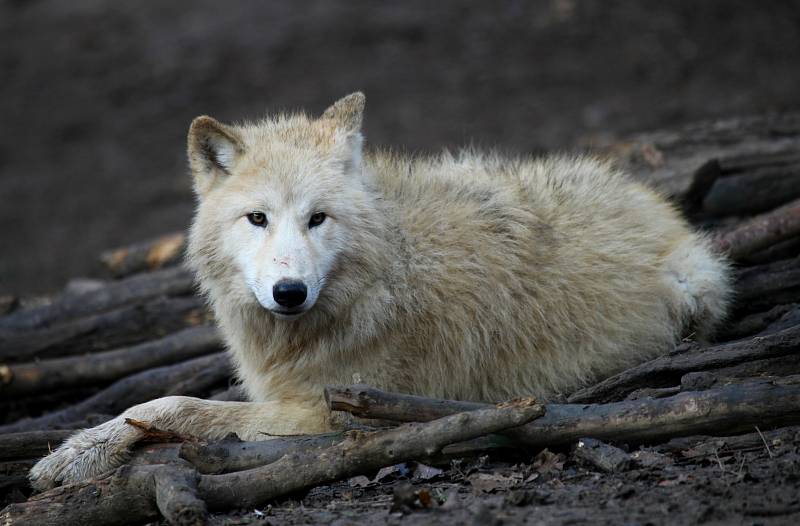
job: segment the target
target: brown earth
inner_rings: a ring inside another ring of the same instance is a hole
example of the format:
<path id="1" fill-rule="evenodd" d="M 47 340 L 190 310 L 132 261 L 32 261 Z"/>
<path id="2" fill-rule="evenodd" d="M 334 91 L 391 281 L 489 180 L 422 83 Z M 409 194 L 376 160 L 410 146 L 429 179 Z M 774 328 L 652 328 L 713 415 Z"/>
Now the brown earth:
<path id="1" fill-rule="evenodd" d="M 419 1 L 392 3 L 325 1 L 219 3 L 210 0 L 158 2 L 7 0 L 0 2 L 0 221 L 0 292 L 28 293 L 55 290 L 69 277 L 89 273 L 100 250 L 186 227 L 192 212 L 192 195 L 184 164 L 184 134 L 191 118 L 204 112 L 231 121 L 285 108 L 304 108 L 319 113 L 332 99 L 359 88 L 368 94 L 366 136 L 371 143 L 424 151 L 471 142 L 521 152 L 536 152 L 704 118 L 800 108 L 800 3 L 790 0 L 765 3 L 726 0 L 653 2 L 539 0 L 531 2 Z"/>
<path id="2" fill-rule="evenodd" d="M 412 463 L 410 473 L 390 475 L 362 487 L 368 481 L 361 477 L 329 486 L 317 487 L 306 495 L 262 509 L 217 516 L 225 524 L 334 524 L 338 525 L 405 524 L 436 525 L 471 524 L 483 526 L 509 524 L 564 525 L 582 524 L 601 525 L 797 525 L 800 520 L 800 432 L 772 443 L 768 449 L 762 445 L 746 451 L 730 451 L 720 446 L 718 454 L 689 459 L 684 456 L 695 453 L 690 449 L 672 454 L 652 454 L 649 465 L 634 465 L 618 473 L 606 474 L 575 459 L 568 451 L 557 455 L 548 452 L 518 463 L 483 460 L 456 463 L 428 481 L 414 473 Z"/>

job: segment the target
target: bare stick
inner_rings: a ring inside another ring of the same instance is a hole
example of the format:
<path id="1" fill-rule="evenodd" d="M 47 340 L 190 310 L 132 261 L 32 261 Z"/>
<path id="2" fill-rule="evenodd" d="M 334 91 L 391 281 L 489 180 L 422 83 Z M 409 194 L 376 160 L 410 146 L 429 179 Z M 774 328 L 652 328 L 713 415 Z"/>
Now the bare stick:
<path id="1" fill-rule="evenodd" d="M 239 508 L 257 506 L 281 496 L 322 483 L 330 482 L 389 465 L 435 454 L 447 445 L 522 425 L 542 415 L 543 407 L 529 399 L 467 413 L 456 414 L 423 424 L 408 424 L 389 430 L 366 433 L 352 431 L 344 441 L 326 448 L 285 456 L 272 464 L 245 471 L 221 475 L 202 475 L 197 485 L 197 494 L 212 509 Z M 154 466 L 123 466 L 108 476 L 54 489 L 34 497 L 25 503 L 9 505 L 0 513 L 0 523 L 6 526 L 17 524 L 136 524 L 158 517 L 156 479 L 175 481 L 173 465 Z M 161 505 L 186 500 L 194 518 L 199 507 L 191 492 L 191 483 L 180 483 L 182 498 L 161 497 Z M 169 511 L 171 517 L 180 517 L 184 509 L 178 504 Z"/>
<path id="2" fill-rule="evenodd" d="M 593 386 L 580 390 L 568 398 L 571 403 L 600 402 L 624 398 L 629 393 L 637 388 L 667 387 L 678 384 L 682 376 L 688 372 L 715 369 L 735 365 L 743 362 L 782 356 L 795 353 L 800 341 L 800 326 L 794 326 L 776 333 L 743 341 L 731 342 L 711 347 L 698 351 L 662 356 L 608 378 Z"/>
<path id="3" fill-rule="evenodd" d="M 4 335 L 0 332 L 0 361 L 18 362 L 39 358 L 46 358 L 106 350 L 154 339 L 179 330 L 207 323 L 210 317 L 201 298 L 191 297 L 161 298 L 141 304 L 125 306 L 111 311 L 72 320 L 51 327 L 29 331 L 13 331 Z"/>
<path id="4" fill-rule="evenodd" d="M 648 398 L 604 404 L 547 404 L 545 416 L 514 431 L 516 440 L 528 447 L 537 448 L 571 444 L 584 437 L 633 443 L 651 443 L 679 436 L 707 433 L 733 434 L 751 430 L 753 425 L 768 427 L 800 423 L 800 377 L 789 377 L 779 382 L 757 381 L 697 392 L 684 392 L 670 397 L 655 399 Z M 476 403 L 433 399 L 385 392 L 365 386 L 326 387 L 328 403 L 332 410 L 344 410 L 368 418 L 420 421 L 436 415 L 473 410 Z M 399 412 L 393 412 L 395 407 L 403 407 Z"/>
<path id="5" fill-rule="evenodd" d="M 781 241 L 795 236 L 800 235 L 800 198 L 770 212 L 755 217 L 735 229 L 720 236 L 714 241 L 719 250 L 726 253 L 732 258 L 738 260 Z"/>
<path id="6" fill-rule="evenodd" d="M 190 294 L 193 290 L 193 277 L 189 271 L 181 267 L 176 267 L 134 276 L 82 294 L 66 295 L 51 304 L 35 308 L 19 310 L 0 318 L 0 333 L 4 338 L 12 331 L 25 331 L 46 327 L 72 319 L 90 315 L 160 296 Z"/>
<path id="7" fill-rule="evenodd" d="M 173 385 L 195 375 L 200 371 L 208 367 L 230 368 L 229 360 L 225 353 L 216 353 L 168 366 L 151 369 L 123 378 L 87 399 L 67 408 L 30 419 L 21 420 L 15 423 L 0 427 L 0 433 L 7 433 L 50 428 L 78 421 L 93 413 L 116 415 L 131 406 L 165 395 Z"/>
<path id="8" fill-rule="evenodd" d="M 123 277 L 134 273 L 153 270 L 179 262 L 185 250 L 186 242 L 185 233 L 172 233 L 150 241 L 139 243 L 101 253 L 100 260 L 114 277 Z"/>
<path id="9" fill-rule="evenodd" d="M 220 351 L 224 345 L 216 329 L 212 327 L 197 327 L 184 330 L 160 339 L 130 347 L 93 354 L 90 360 L 83 356 L 66 357 L 8 366 L 8 372 L 0 382 L 0 393 L 6 396 L 16 396 L 83 385 L 95 385 L 115 380 L 121 377 L 151 368 L 161 366 Z"/>

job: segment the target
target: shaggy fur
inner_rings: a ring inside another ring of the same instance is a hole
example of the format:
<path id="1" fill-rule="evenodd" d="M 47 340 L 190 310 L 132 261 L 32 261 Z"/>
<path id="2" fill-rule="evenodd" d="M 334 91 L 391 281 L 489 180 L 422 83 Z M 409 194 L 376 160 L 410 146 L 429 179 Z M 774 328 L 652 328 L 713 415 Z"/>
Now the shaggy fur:
<path id="1" fill-rule="evenodd" d="M 522 395 L 549 396 L 563 394 L 666 351 L 690 328 L 707 337 L 724 316 L 730 293 L 728 266 L 663 198 L 606 164 L 590 158 L 513 159 L 470 151 L 427 158 L 377 152 L 362 155 L 360 127 L 365 97 L 357 93 L 338 101 L 317 120 L 300 114 L 282 116 L 231 128 L 204 116 L 194 120 L 189 135 L 189 157 L 200 202 L 190 235 L 189 261 L 210 301 L 252 403 L 221 403 L 174 396 L 140 405 L 98 428 L 79 433 L 33 469 L 32 478 L 38 487 L 85 478 L 119 464 L 140 432 L 122 423 L 124 416 L 149 420 L 159 427 L 215 439 L 233 431 L 245 439 L 265 438 L 261 433 L 283 434 L 325 431 L 333 425 L 325 408 L 321 389 L 328 384 L 350 384 L 355 379 L 389 390 L 463 400 L 496 401 Z M 299 276 L 309 283 L 309 299 L 303 315 L 278 315 L 271 293 L 275 280 Z M 248 223 L 247 213 L 261 210 L 269 221 L 264 229 Z M 309 229 L 308 217 L 319 211 L 328 215 L 322 225 Z"/>

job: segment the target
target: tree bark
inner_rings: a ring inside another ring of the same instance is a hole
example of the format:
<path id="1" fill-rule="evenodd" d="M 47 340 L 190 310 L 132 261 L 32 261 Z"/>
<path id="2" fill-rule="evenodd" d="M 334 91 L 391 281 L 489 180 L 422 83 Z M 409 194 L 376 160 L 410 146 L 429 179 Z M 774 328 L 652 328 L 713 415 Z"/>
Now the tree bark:
<path id="1" fill-rule="evenodd" d="M 569 402 L 576 403 L 602 402 L 621 399 L 634 390 L 640 388 L 667 387 L 678 384 L 682 376 L 688 372 L 710 370 L 736 365 L 744 362 L 795 354 L 800 342 L 800 326 L 794 326 L 779 332 L 742 341 L 731 342 L 706 348 L 700 350 L 662 356 L 608 378 L 595 385 L 578 391 L 569 397 Z"/>
<path id="2" fill-rule="evenodd" d="M 36 431 L 4 434 L 0 435 L 0 460 L 8 460 L 15 459 L 34 458 L 42 456 L 48 453 L 76 431 L 74 430 L 54 430 L 50 431 Z"/>
<path id="3" fill-rule="evenodd" d="M 172 365 L 146 370 L 121 379 L 90 397 L 72 406 L 34 418 L 22 420 L 0 427 L 0 433 L 8 433 L 52 428 L 67 424 L 72 424 L 94 413 L 116 415 L 131 406 L 163 396 L 170 391 L 173 385 L 192 377 L 205 368 L 212 367 L 230 369 L 230 363 L 226 353 L 216 353 Z"/>
<path id="4" fill-rule="evenodd" d="M 717 248 L 735 260 L 744 259 L 748 256 L 782 241 L 800 235 L 800 198 L 770 212 L 754 217 L 736 228 L 717 237 L 715 241 Z"/>
<path id="5" fill-rule="evenodd" d="M 150 271 L 180 262 L 186 249 L 186 237 L 184 233 L 180 232 L 162 236 L 156 239 L 104 252 L 100 255 L 100 260 L 112 276 L 119 278 L 140 272 Z"/>
<path id="6" fill-rule="evenodd" d="M 19 310 L 0 318 L 0 337 L 7 338 L 16 331 L 28 331 L 47 327 L 83 316 L 87 316 L 161 296 L 173 296 L 191 294 L 194 288 L 192 273 L 181 267 L 176 267 L 134 276 L 82 294 L 65 295 L 48 305 L 27 309 Z"/>
<path id="7" fill-rule="evenodd" d="M 145 303 L 126 306 L 111 311 L 75 319 L 50 327 L 29 331 L 0 332 L 0 361 L 14 362 L 102 351 L 133 344 L 164 336 L 182 329 L 207 323 L 211 318 L 201 298 L 191 297 L 161 298 Z"/>
<path id="8" fill-rule="evenodd" d="M 95 385 L 113 381 L 121 377 L 151 368 L 165 365 L 221 351 L 224 343 L 214 327 L 197 327 L 184 330 L 157 340 L 140 344 L 136 346 L 93 354 L 89 360 L 84 356 L 77 356 L 45 360 L 8 366 L 7 371 L 0 383 L 0 394 L 7 396 L 19 396 L 78 386 Z"/>

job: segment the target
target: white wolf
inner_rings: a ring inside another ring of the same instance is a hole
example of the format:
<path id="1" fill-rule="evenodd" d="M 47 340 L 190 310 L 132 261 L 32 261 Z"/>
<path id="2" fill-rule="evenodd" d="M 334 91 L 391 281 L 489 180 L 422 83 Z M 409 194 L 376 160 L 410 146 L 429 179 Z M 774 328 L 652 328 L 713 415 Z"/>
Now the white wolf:
<path id="1" fill-rule="evenodd" d="M 472 152 L 421 159 L 387 153 L 362 154 L 361 126 L 364 96 L 357 92 L 335 103 L 317 120 L 304 115 L 285 115 L 242 126 L 226 126 L 208 117 L 197 117 L 189 130 L 188 151 L 199 203 L 192 227 L 188 259 L 210 301 L 251 402 L 219 402 L 171 396 L 137 406 L 103 425 L 76 434 L 32 469 L 31 480 L 39 488 L 92 476 L 121 464 L 141 431 L 124 423 L 125 416 L 149 421 L 158 427 L 215 440 L 233 431 L 247 441 L 275 434 L 322 432 L 334 425 L 322 399 L 324 385 L 352 383 L 354 376 L 383 389 L 468 400 L 495 401 L 522 395 L 548 396 L 564 393 L 670 349 L 688 328 L 707 336 L 724 316 L 730 293 L 728 266 L 663 198 L 602 162 L 585 158 L 509 159 Z"/>

